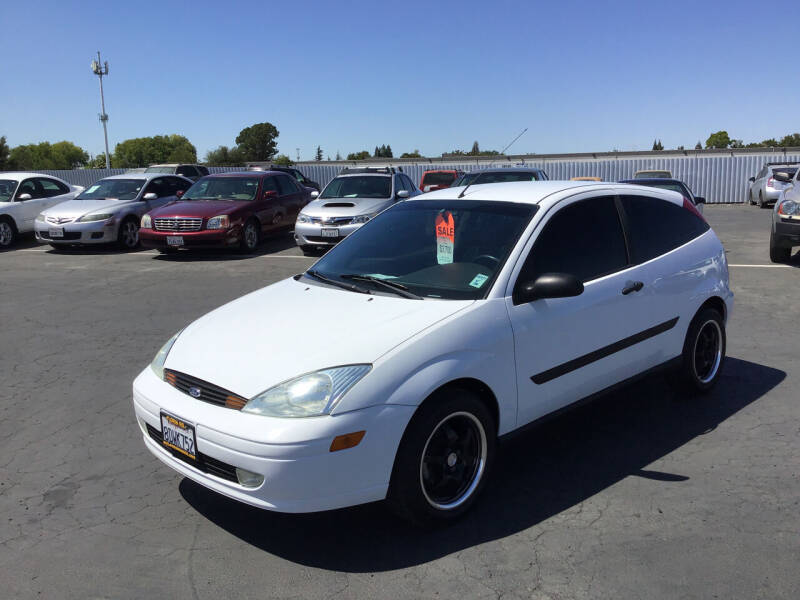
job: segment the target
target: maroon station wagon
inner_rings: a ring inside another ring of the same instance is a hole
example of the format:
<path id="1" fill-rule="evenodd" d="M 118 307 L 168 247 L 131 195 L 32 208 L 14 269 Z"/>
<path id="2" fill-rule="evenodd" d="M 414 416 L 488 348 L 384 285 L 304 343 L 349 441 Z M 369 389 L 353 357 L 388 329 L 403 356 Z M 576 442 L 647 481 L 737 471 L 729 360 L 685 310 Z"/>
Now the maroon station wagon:
<path id="1" fill-rule="evenodd" d="M 180 200 L 149 212 L 142 217 L 139 238 L 143 246 L 165 252 L 182 248 L 237 248 L 245 252 L 253 252 L 263 236 L 292 227 L 301 209 L 311 200 L 310 189 L 299 185 L 293 178 L 282 172 L 265 171 L 216 174 L 202 177 L 181 196 Z"/>

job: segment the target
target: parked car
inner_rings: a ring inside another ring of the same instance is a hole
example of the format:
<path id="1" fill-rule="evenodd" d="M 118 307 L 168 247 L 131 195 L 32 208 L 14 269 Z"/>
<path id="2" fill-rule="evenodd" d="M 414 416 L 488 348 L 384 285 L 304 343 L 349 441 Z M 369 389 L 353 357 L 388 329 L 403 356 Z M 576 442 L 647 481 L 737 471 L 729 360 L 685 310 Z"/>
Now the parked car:
<path id="1" fill-rule="evenodd" d="M 536 168 L 511 167 L 507 168 L 497 168 L 475 171 L 461 175 L 450 187 L 455 187 L 478 184 L 511 182 L 530 181 L 539 181 L 548 180 L 548 176 L 544 170 Z"/>
<path id="2" fill-rule="evenodd" d="M 74 186 L 59 178 L 38 173 L 18 172 L 0 172 L 0 250 L 13 246 L 19 235 L 33 231 L 36 217 L 41 211 L 72 199 L 85 188 L 78 186 Z"/>
<path id="3" fill-rule="evenodd" d="M 299 183 L 303 186 L 311 188 L 319 192 L 321 188 L 319 183 L 308 178 L 296 168 L 273 164 L 264 166 L 256 164 L 254 164 L 247 169 L 261 171 L 267 170 L 272 171 L 278 171 L 286 173 L 293 177 Z"/>
<path id="4" fill-rule="evenodd" d="M 726 349 L 726 324 L 733 303 L 724 248 L 708 224 L 680 194 L 654 188 L 607 184 L 536 182 L 480 186 L 440 190 L 395 205 L 375 217 L 303 273 L 244 296 L 204 316 L 170 338 L 133 383 L 133 406 L 146 448 L 173 470 L 213 491 L 263 509 L 287 512 L 321 511 L 385 499 L 400 513 L 422 523 L 453 520 L 471 507 L 489 478 L 495 461 L 497 439 L 565 407 L 658 368 L 671 369 L 671 377 L 691 395 L 708 392 L 719 380 Z"/>
<path id="5" fill-rule="evenodd" d="M 784 263 L 790 259 L 793 247 L 800 246 L 800 171 L 796 168 L 777 170 L 773 175 L 776 181 L 785 185 L 780 196 L 776 202 L 773 210 L 770 239 L 770 259 L 776 263 Z"/>
<path id="6" fill-rule="evenodd" d="M 139 222 L 142 215 L 146 212 L 175 200 L 192 185 L 192 181 L 182 176 L 153 173 L 124 173 L 99 180 L 83 191 L 75 198 L 44 211 L 36 217 L 35 228 L 37 240 L 42 243 L 48 243 L 56 249 L 71 246 L 116 243 L 121 249 L 130 250 L 139 246 Z"/>
<path id="7" fill-rule="evenodd" d="M 750 185 L 748 192 L 748 200 L 750 204 L 758 204 L 759 208 L 763 208 L 770 204 L 774 204 L 780 196 L 782 191 L 790 184 L 774 177 L 776 172 L 783 172 L 788 174 L 790 178 L 794 176 L 798 168 L 798 163 L 767 163 L 762 168 L 755 176 L 749 178 Z"/>
<path id="8" fill-rule="evenodd" d="M 428 170 L 424 171 L 420 181 L 419 188 L 422 192 L 427 192 L 450 187 L 458 177 L 465 173 L 461 170 L 454 170 L 439 169 L 435 170 Z"/>
<path id="9" fill-rule="evenodd" d="M 333 246 L 357 229 L 376 215 L 396 202 L 413 197 L 421 193 L 410 178 L 400 170 L 392 167 L 344 168 L 324 189 L 318 196 L 312 193 L 315 200 L 308 204 L 298 216 L 294 230 L 295 241 L 305 255 L 310 253 Z"/>
<path id="10" fill-rule="evenodd" d="M 144 215 L 141 221 L 140 237 L 144 247 L 157 249 L 164 253 L 182 248 L 237 248 L 245 252 L 253 252 L 263 236 L 290 228 L 300 211 L 311 199 L 311 192 L 285 173 L 274 171 L 239 172 L 210 175 L 199 180 L 182 196 L 181 200 Z"/>
<path id="11" fill-rule="evenodd" d="M 634 173 L 633 179 L 672 179 L 672 174 L 670 170 L 639 170 Z"/>
<path id="12" fill-rule="evenodd" d="M 151 165 L 144 170 L 145 173 L 152 173 L 175 174 L 185 177 L 193 181 L 197 181 L 201 177 L 209 175 L 209 169 L 203 165 L 191 164 L 184 164 L 173 163 L 169 164 L 161 164 Z"/>
<path id="13" fill-rule="evenodd" d="M 657 178 L 645 179 L 641 179 L 623 180 L 619 182 L 671 190 L 679 193 L 693 204 L 701 214 L 703 212 L 703 207 L 706 201 L 704 197 L 694 195 L 687 184 L 681 180 L 669 178 Z"/>

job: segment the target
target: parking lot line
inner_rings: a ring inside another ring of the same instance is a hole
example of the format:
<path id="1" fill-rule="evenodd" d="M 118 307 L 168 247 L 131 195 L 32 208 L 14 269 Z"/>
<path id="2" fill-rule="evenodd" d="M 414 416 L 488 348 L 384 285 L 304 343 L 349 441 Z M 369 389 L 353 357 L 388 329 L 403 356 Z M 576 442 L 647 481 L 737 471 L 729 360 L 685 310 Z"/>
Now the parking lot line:
<path id="1" fill-rule="evenodd" d="M 770 264 L 729 264 L 729 267 L 735 267 L 756 268 L 795 268 L 790 265 Z"/>

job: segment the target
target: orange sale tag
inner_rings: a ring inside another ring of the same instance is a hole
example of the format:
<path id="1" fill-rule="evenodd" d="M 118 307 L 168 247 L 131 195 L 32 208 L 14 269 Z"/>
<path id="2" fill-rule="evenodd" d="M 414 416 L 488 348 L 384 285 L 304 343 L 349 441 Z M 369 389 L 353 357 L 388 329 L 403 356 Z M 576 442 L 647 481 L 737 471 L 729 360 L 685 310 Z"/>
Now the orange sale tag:
<path id="1" fill-rule="evenodd" d="M 436 230 L 437 264 L 449 264 L 453 262 L 455 234 L 454 223 L 454 218 L 450 212 L 446 211 L 437 215 L 435 225 Z"/>

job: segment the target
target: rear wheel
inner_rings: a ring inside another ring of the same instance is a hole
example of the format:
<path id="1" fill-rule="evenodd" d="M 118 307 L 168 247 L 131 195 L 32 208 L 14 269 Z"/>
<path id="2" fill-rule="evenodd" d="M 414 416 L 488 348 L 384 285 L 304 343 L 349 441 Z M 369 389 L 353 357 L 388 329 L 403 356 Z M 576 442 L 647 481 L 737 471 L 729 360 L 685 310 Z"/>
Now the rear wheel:
<path id="1" fill-rule="evenodd" d="M 259 239 L 259 227 L 255 219 L 250 219 L 244 225 L 240 242 L 240 250 L 245 253 L 250 253 L 254 252 L 258 245 Z"/>
<path id="2" fill-rule="evenodd" d="M 421 525 L 430 525 L 449 522 L 463 515 L 474 503 L 484 485 L 495 455 L 496 437 L 496 425 L 490 413 L 475 393 L 467 389 L 453 387 L 436 394 L 420 407 L 407 428 L 397 452 L 387 500 L 392 510 L 402 517 Z"/>
<path id="3" fill-rule="evenodd" d="M 17 231 L 12 221 L 8 218 L 0 218 L 0 248 L 9 248 L 15 243 L 17 236 Z"/>
<path id="4" fill-rule="evenodd" d="M 120 248 L 124 250 L 134 250 L 139 244 L 139 225 L 137 221 L 131 217 L 122 222 L 119 229 L 117 242 Z"/>
<path id="5" fill-rule="evenodd" d="M 718 382 L 725 356 L 726 348 L 726 336 L 724 319 L 717 310 L 710 308 L 704 308 L 696 314 L 688 329 L 683 350 L 681 363 L 677 375 L 677 383 L 682 390 L 690 394 L 705 393 L 709 392 Z"/>
<path id="6" fill-rule="evenodd" d="M 766 207 L 766 205 L 763 199 L 763 195 L 762 192 L 759 192 L 759 197 L 758 204 L 759 208 L 763 208 L 762 209 Z"/>
<path id="7" fill-rule="evenodd" d="M 791 256 L 791 248 L 787 248 L 778 246 L 773 232 L 770 236 L 770 245 L 769 252 L 771 261 L 775 263 L 783 263 L 788 262 Z"/>
<path id="8" fill-rule="evenodd" d="M 304 256 L 315 256 L 317 252 L 316 253 L 316 249 L 312 246 L 308 245 L 301 245 L 300 248 Z"/>

